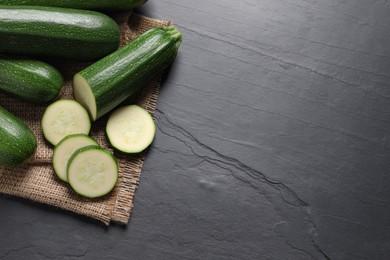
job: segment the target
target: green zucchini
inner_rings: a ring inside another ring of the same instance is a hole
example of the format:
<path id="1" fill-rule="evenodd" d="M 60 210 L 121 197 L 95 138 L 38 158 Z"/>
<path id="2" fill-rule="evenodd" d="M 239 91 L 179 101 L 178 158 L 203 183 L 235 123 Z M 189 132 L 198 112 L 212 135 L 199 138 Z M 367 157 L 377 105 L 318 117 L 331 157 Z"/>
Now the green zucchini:
<path id="1" fill-rule="evenodd" d="M 113 112 L 109 117 L 106 128 L 106 132 L 111 145 L 117 149 L 125 153 L 139 153 L 146 149 L 153 141 L 156 131 L 156 127 L 153 119 L 149 112 L 139 106 L 133 105 L 129 105 L 121 108 Z"/>
<path id="2" fill-rule="evenodd" d="M 27 161 L 35 152 L 37 145 L 36 139 L 33 132 L 31 130 L 26 124 L 4 108 L 0 106 L 0 166 L 13 167 L 23 166 Z"/>
<path id="3" fill-rule="evenodd" d="M 95 60 L 110 54 L 118 48 L 120 39 L 120 32 L 119 27 L 116 22 L 106 15 L 93 11 L 60 8 L 48 7 L 0 6 L 0 33 L 1 37 L 0 46 L 0 53 L 7 53 L 57 57 L 76 60 Z"/>
<path id="4" fill-rule="evenodd" d="M 75 95 L 75 99 L 87 109 L 93 121 L 96 120 L 110 111 L 121 103 L 138 90 L 145 86 L 156 76 L 171 64 L 175 58 L 182 40 L 182 36 L 175 26 L 168 26 L 170 27 L 154 28 L 149 30 L 138 37 L 122 48 L 83 70 L 75 75 L 73 81 L 73 86 Z"/>
<path id="5" fill-rule="evenodd" d="M 30 6 L 41 6 L 62 7 L 78 9 L 106 10 L 115 11 L 126 10 L 130 10 L 136 7 L 143 5 L 147 0 L 0 0 L 0 5 L 9 6 L 27 5 Z"/>
<path id="6" fill-rule="evenodd" d="M 67 167 L 67 177 L 70 185 L 76 193 L 89 198 L 95 198 L 103 196 L 113 190 L 118 180 L 118 166 L 116 161 L 112 154 L 107 150 L 98 146 L 88 146 L 79 149 L 73 154 L 69 160 Z"/>
<path id="7" fill-rule="evenodd" d="M 48 64 L 40 61 L 27 59 L 4 57 L 0 57 L 0 90 L 22 100 L 34 103 L 46 103 L 54 100 L 58 98 L 64 82 L 60 73 L 55 68 Z"/>

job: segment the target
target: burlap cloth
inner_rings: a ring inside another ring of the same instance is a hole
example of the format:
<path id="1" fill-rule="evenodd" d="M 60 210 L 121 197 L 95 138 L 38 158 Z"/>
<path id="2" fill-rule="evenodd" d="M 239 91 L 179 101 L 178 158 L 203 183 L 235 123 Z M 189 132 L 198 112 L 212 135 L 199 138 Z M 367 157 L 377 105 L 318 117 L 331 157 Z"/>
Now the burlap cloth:
<path id="1" fill-rule="evenodd" d="M 60 181 L 56 176 L 51 164 L 53 150 L 51 145 L 45 141 L 41 129 L 41 119 L 46 107 L 28 104 L 0 94 L 0 105 L 8 110 L 28 124 L 37 137 L 38 147 L 35 155 L 29 164 L 22 168 L 12 169 L 0 168 L 0 193 L 21 197 L 67 210 L 99 220 L 107 225 L 112 222 L 127 224 L 132 210 L 134 196 L 140 177 L 141 171 L 145 157 L 145 153 L 138 155 L 124 155 L 114 151 L 115 156 L 118 161 L 120 175 L 117 186 L 113 192 L 105 197 L 98 199 L 86 199 L 75 194 L 68 185 Z M 121 25 L 122 45 L 128 42 L 139 34 L 153 27 L 171 25 L 169 21 L 161 21 L 130 13 L 120 13 L 112 16 Z M 147 109 L 150 113 L 154 113 L 157 101 L 161 77 L 153 81 L 150 85 L 124 103 L 137 104 Z M 64 99 L 73 99 L 71 83 L 72 75 L 90 64 L 54 62 L 55 66 L 59 68 L 63 74 L 66 82 L 60 98 Z M 104 132 L 107 116 L 94 123 L 90 134 L 101 146 L 111 149 Z"/>

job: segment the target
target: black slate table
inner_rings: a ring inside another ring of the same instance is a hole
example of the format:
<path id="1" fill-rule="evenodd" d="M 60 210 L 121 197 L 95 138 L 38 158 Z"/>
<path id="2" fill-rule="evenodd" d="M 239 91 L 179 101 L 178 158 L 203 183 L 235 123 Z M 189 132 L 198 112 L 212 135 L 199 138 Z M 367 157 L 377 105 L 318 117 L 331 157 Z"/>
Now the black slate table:
<path id="1" fill-rule="evenodd" d="M 185 38 L 178 57 L 162 87 L 156 118 L 158 129 L 156 139 L 150 150 L 144 167 L 131 221 L 127 227 L 114 225 L 107 228 L 86 218 L 23 200 L 1 196 L 0 201 L 0 259 L 300 259 L 390 259 L 390 2 L 385 0 L 242 0 L 236 1 L 152 0 L 137 11 L 151 17 L 173 20 L 182 32 Z"/>

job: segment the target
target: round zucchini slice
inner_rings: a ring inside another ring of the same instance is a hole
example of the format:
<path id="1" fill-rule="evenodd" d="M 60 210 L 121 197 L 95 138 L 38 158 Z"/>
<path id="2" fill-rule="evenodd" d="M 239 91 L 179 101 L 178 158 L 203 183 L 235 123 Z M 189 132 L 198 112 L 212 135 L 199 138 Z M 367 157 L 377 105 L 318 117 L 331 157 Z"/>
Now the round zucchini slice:
<path id="1" fill-rule="evenodd" d="M 91 125 L 88 113 L 80 104 L 73 100 L 59 100 L 50 105 L 46 110 L 43 116 L 42 121 L 42 127 L 43 133 L 45 137 L 51 144 L 56 145 L 65 137 L 69 135 L 76 134 L 89 134 L 91 127 Z"/>
<path id="2" fill-rule="evenodd" d="M 97 198 L 105 195 L 112 191 L 118 180 L 118 166 L 116 160 L 109 151 L 98 146 L 88 146 L 79 149 L 72 155 L 68 163 L 67 170 L 67 174 L 68 182 L 75 192 L 85 197 L 92 198 Z"/>
<path id="3" fill-rule="evenodd" d="M 108 138 L 112 146 L 125 153 L 139 153 L 146 149 L 153 142 L 156 130 L 156 127 L 153 119 L 149 112 L 139 106 L 131 105 L 120 108 L 111 114 L 107 123 L 106 130 Z"/>

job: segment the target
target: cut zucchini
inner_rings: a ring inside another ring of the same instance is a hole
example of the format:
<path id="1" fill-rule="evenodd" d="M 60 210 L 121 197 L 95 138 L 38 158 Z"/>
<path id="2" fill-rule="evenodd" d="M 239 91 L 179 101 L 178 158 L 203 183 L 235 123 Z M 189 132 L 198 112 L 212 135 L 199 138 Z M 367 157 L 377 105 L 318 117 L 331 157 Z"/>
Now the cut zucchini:
<path id="1" fill-rule="evenodd" d="M 70 135 L 61 140 L 55 148 L 53 156 L 53 166 L 56 173 L 59 178 L 65 182 L 68 182 L 67 177 L 67 165 L 70 158 L 78 149 L 88 146 L 95 145 L 99 145 L 96 141 L 87 135 L 83 134 L 73 134 L 75 135 Z"/>
<path id="2" fill-rule="evenodd" d="M 97 198 L 105 195 L 112 191 L 116 184 L 118 179 L 118 167 L 116 161 L 110 152 L 98 146 L 87 146 L 76 151 L 71 157 L 68 163 L 67 172 L 68 182 L 76 193 L 89 198 Z"/>
<path id="3" fill-rule="evenodd" d="M 56 145 L 65 137 L 69 135 L 76 134 L 88 134 L 90 130 L 91 125 L 88 113 L 80 104 L 73 100 L 59 100 L 49 106 L 46 110 L 43 116 L 42 123 L 42 127 L 43 133 L 45 137 L 51 144 Z"/>
<path id="4" fill-rule="evenodd" d="M 139 90 L 147 86 L 150 81 L 162 72 L 172 63 L 176 56 L 180 45 L 182 41 L 182 35 L 176 27 L 172 26 L 158 28 L 153 28 L 140 35 L 125 46 L 93 64 L 75 75 L 73 81 L 73 86 L 75 99 L 87 109 L 90 114 L 92 121 L 95 121 L 115 108 L 129 97 Z"/>
<path id="5" fill-rule="evenodd" d="M 106 128 L 108 138 L 112 146 L 121 151 L 127 153 L 139 153 L 146 149 L 153 141 L 156 131 L 156 127 L 152 117 L 145 109 L 135 105 L 131 105 L 129 106 L 123 107 L 117 110 L 110 115 Z"/>

